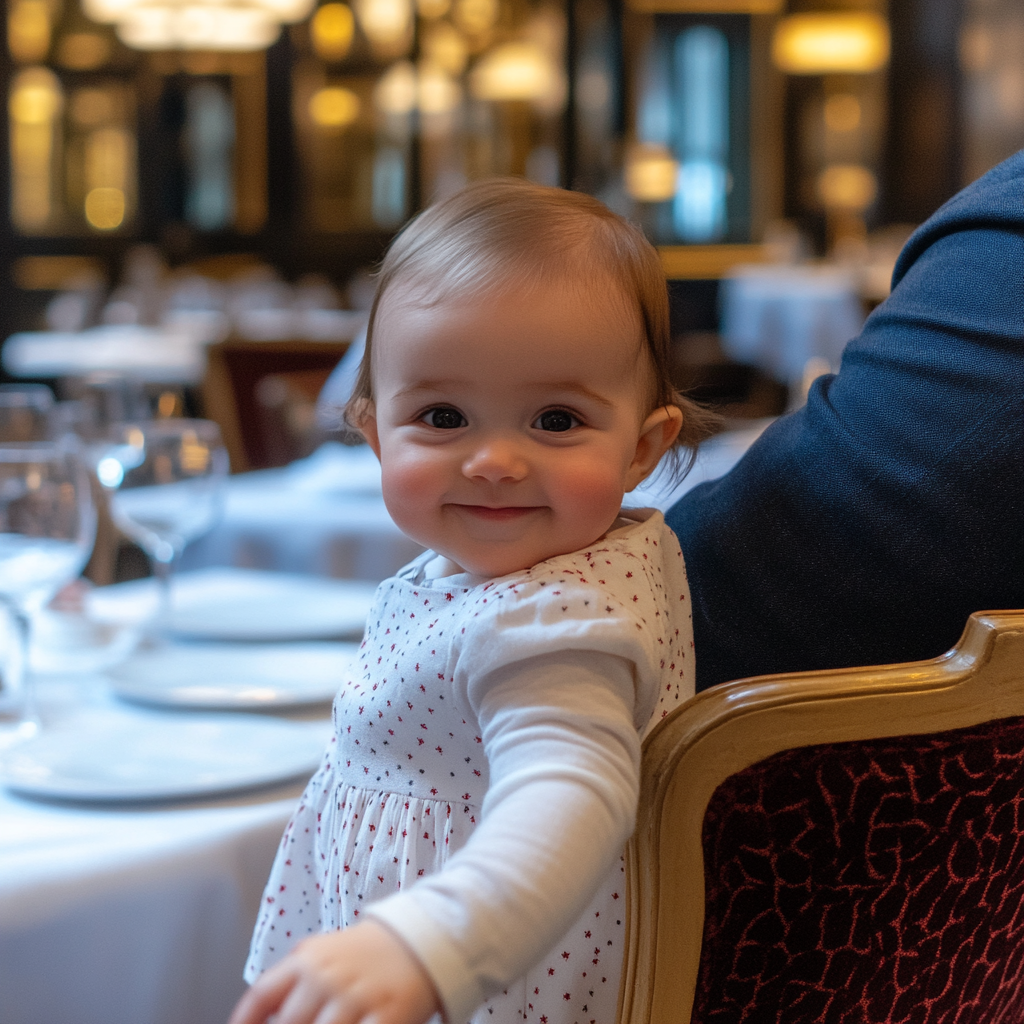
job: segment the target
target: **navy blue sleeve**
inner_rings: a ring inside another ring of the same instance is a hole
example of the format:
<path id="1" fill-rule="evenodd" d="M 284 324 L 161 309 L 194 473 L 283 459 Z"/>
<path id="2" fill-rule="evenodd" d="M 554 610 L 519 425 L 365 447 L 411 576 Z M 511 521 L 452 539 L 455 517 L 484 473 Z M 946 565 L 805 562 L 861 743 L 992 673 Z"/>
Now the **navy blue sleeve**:
<path id="1" fill-rule="evenodd" d="M 816 380 L 805 408 L 772 424 L 729 475 L 691 490 L 666 515 L 684 550 L 693 601 L 697 688 L 748 675 L 916 660 L 938 656 L 956 643 L 971 611 L 1024 606 L 1024 150 L 951 200 L 912 236 L 896 264 L 893 291 L 846 348 L 839 373 Z"/>

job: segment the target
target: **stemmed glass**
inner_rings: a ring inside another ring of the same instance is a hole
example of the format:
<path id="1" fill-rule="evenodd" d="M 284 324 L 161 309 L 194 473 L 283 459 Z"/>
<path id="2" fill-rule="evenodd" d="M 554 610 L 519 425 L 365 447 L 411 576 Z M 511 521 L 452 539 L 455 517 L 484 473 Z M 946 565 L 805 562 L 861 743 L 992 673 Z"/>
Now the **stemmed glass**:
<path id="1" fill-rule="evenodd" d="M 110 442 L 96 466 L 97 478 L 109 493 L 111 513 L 115 524 L 146 551 L 159 584 L 160 594 L 158 622 L 166 622 L 170 611 L 170 578 L 186 544 L 208 532 L 221 514 L 229 460 L 216 422 L 196 419 L 167 419 L 122 425 L 112 432 Z"/>
<path id="2" fill-rule="evenodd" d="M 40 728 L 28 662 L 31 617 L 65 584 L 78 576 L 85 566 L 94 544 L 96 521 L 88 474 L 79 454 L 76 438 L 66 437 L 58 441 L 0 442 L 0 600 L 8 609 L 18 635 L 18 642 L 0 684 L 0 701 L 6 710 L 21 711 L 13 732 L 0 733 L 0 742 L 33 735 Z"/>

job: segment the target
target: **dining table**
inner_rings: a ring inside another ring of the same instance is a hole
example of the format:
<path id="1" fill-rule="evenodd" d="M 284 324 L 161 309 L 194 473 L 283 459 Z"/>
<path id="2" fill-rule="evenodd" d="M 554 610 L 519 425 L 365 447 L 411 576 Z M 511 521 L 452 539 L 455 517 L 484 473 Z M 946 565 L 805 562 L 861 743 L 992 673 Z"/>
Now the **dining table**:
<path id="1" fill-rule="evenodd" d="M 376 583 L 420 550 L 390 522 L 382 497 L 379 471 L 370 451 L 336 444 L 292 466 L 230 478 L 220 524 L 187 552 L 159 633 L 147 627 L 160 599 L 152 578 L 88 590 L 80 608 L 43 612 L 37 621 L 32 656 L 42 727 L 32 746 L 0 749 L 0 1024 L 222 1024 L 244 988 L 241 974 L 264 885 L 285 825 L 330 736 L 330 700 L 354 653 Z M 627 497 L 627 504 L 667 507 L 689 487 L 727 472 L 768 423 L 760 420 L 708 440 L 686 482 L 663 474 Z"/>
<path id="2" fill-rule="evenodd" d="M 828 264 L 766 265 L 735 266 L 721 282 L 719 296 L 721 318 L 720 333 L 723 350 L 732 360 L 756 367 L 782 384 L 799 387 L 809 367 L 820 373 L 837 372 L 845 344 L 859 333 L 865 318 L 858 276 L 851 268 Z"/>
<path id="3" fill-rule="evenodd" d="M 51 799 L 0 788 L 0 1023 L 16 1024 L 222 1024 L 245 987 L 241 974 L 262 890 L 277 847 L 304 780 L 291 778 L 250 791 L 144 801 Z M 38 680 L 45 728 L 65 733 L 93 728 L 98 720 L 122 719 L 129 728 L 150 726 L 153 713 L 119 702 L 101 674 L 48 674 Z M 310 747 L 322 747 L 330 728 L 326 707 L 301 724 L 310 730 Z"/>

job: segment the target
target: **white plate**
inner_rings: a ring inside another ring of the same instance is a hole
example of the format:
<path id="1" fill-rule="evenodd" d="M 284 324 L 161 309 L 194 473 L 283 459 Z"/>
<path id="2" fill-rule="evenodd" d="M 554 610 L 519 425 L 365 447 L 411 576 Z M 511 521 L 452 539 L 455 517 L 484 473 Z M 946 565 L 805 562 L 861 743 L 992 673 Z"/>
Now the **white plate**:
<path id="1" fill-rule="evenodd" d="M 134 713 L 96 712 L 68 721 L 6 751 L 0 766 L 0 781 L 10 789 L 29 796 L 84 802 L 129 802 L 197 798 L 272 785 L 309 775 L 319 762 L 325 743 L 324 727 L 250 715 L 207 716 Z"/>
<path id="2" fill-rule="evenodd" d="M 108 671 L 114 692 L 122 698 L 151 705 L 182 708 L 233 709 L 276 708 L 320 704 L 331 701 L 342 683 L 346 668 L 360 647 L 356 643 L 309 642 L 284 644 L 174 643 L 139 649 L 132 657 Z"/>
<path id="3" fill-rule="evenodd" d="M 173 576 L 171 614 L 165 630 L 172 634 L 202 639 L 257 641 L 354 638 L 361 636 L 377 585 L 372 583 L 233 568 L 209 568 Z M 99 588 L 89 593 L 86 600 L 87 615 L 95 622 L 142 625 L 156 616 L 159 596 L 155 579 L 146 579 Z"/>

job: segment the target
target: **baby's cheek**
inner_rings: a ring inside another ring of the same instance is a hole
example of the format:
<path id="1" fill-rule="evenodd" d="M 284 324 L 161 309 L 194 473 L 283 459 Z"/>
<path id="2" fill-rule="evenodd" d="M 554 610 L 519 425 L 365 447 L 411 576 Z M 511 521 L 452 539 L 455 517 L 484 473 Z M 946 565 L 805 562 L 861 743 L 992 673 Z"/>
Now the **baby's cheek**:
<path id="1" fill-rule="evenodd" d="M 422 528 L 428 515 L 437 508 L 442 481 L 439 472 L 434 468 L 423 463 L 404 462 L 396 460 L 387 464 L 387 469 L 382 472 L 382 486 L 385 503 L 392 517 L 403 531 L 408 533 L 418 525 Z"/>
<path id="2" fill-rule="evenodd" d="M 583 520 L 601 520 L 609 516 L 613 517 L 620 507 L 623 493 L 621 479 L 615 472 L 615 467 L 606 462 L 588 460 L 574 464 L 571 460 L 565 467 L 557 484 L 564 507 Z"/>

